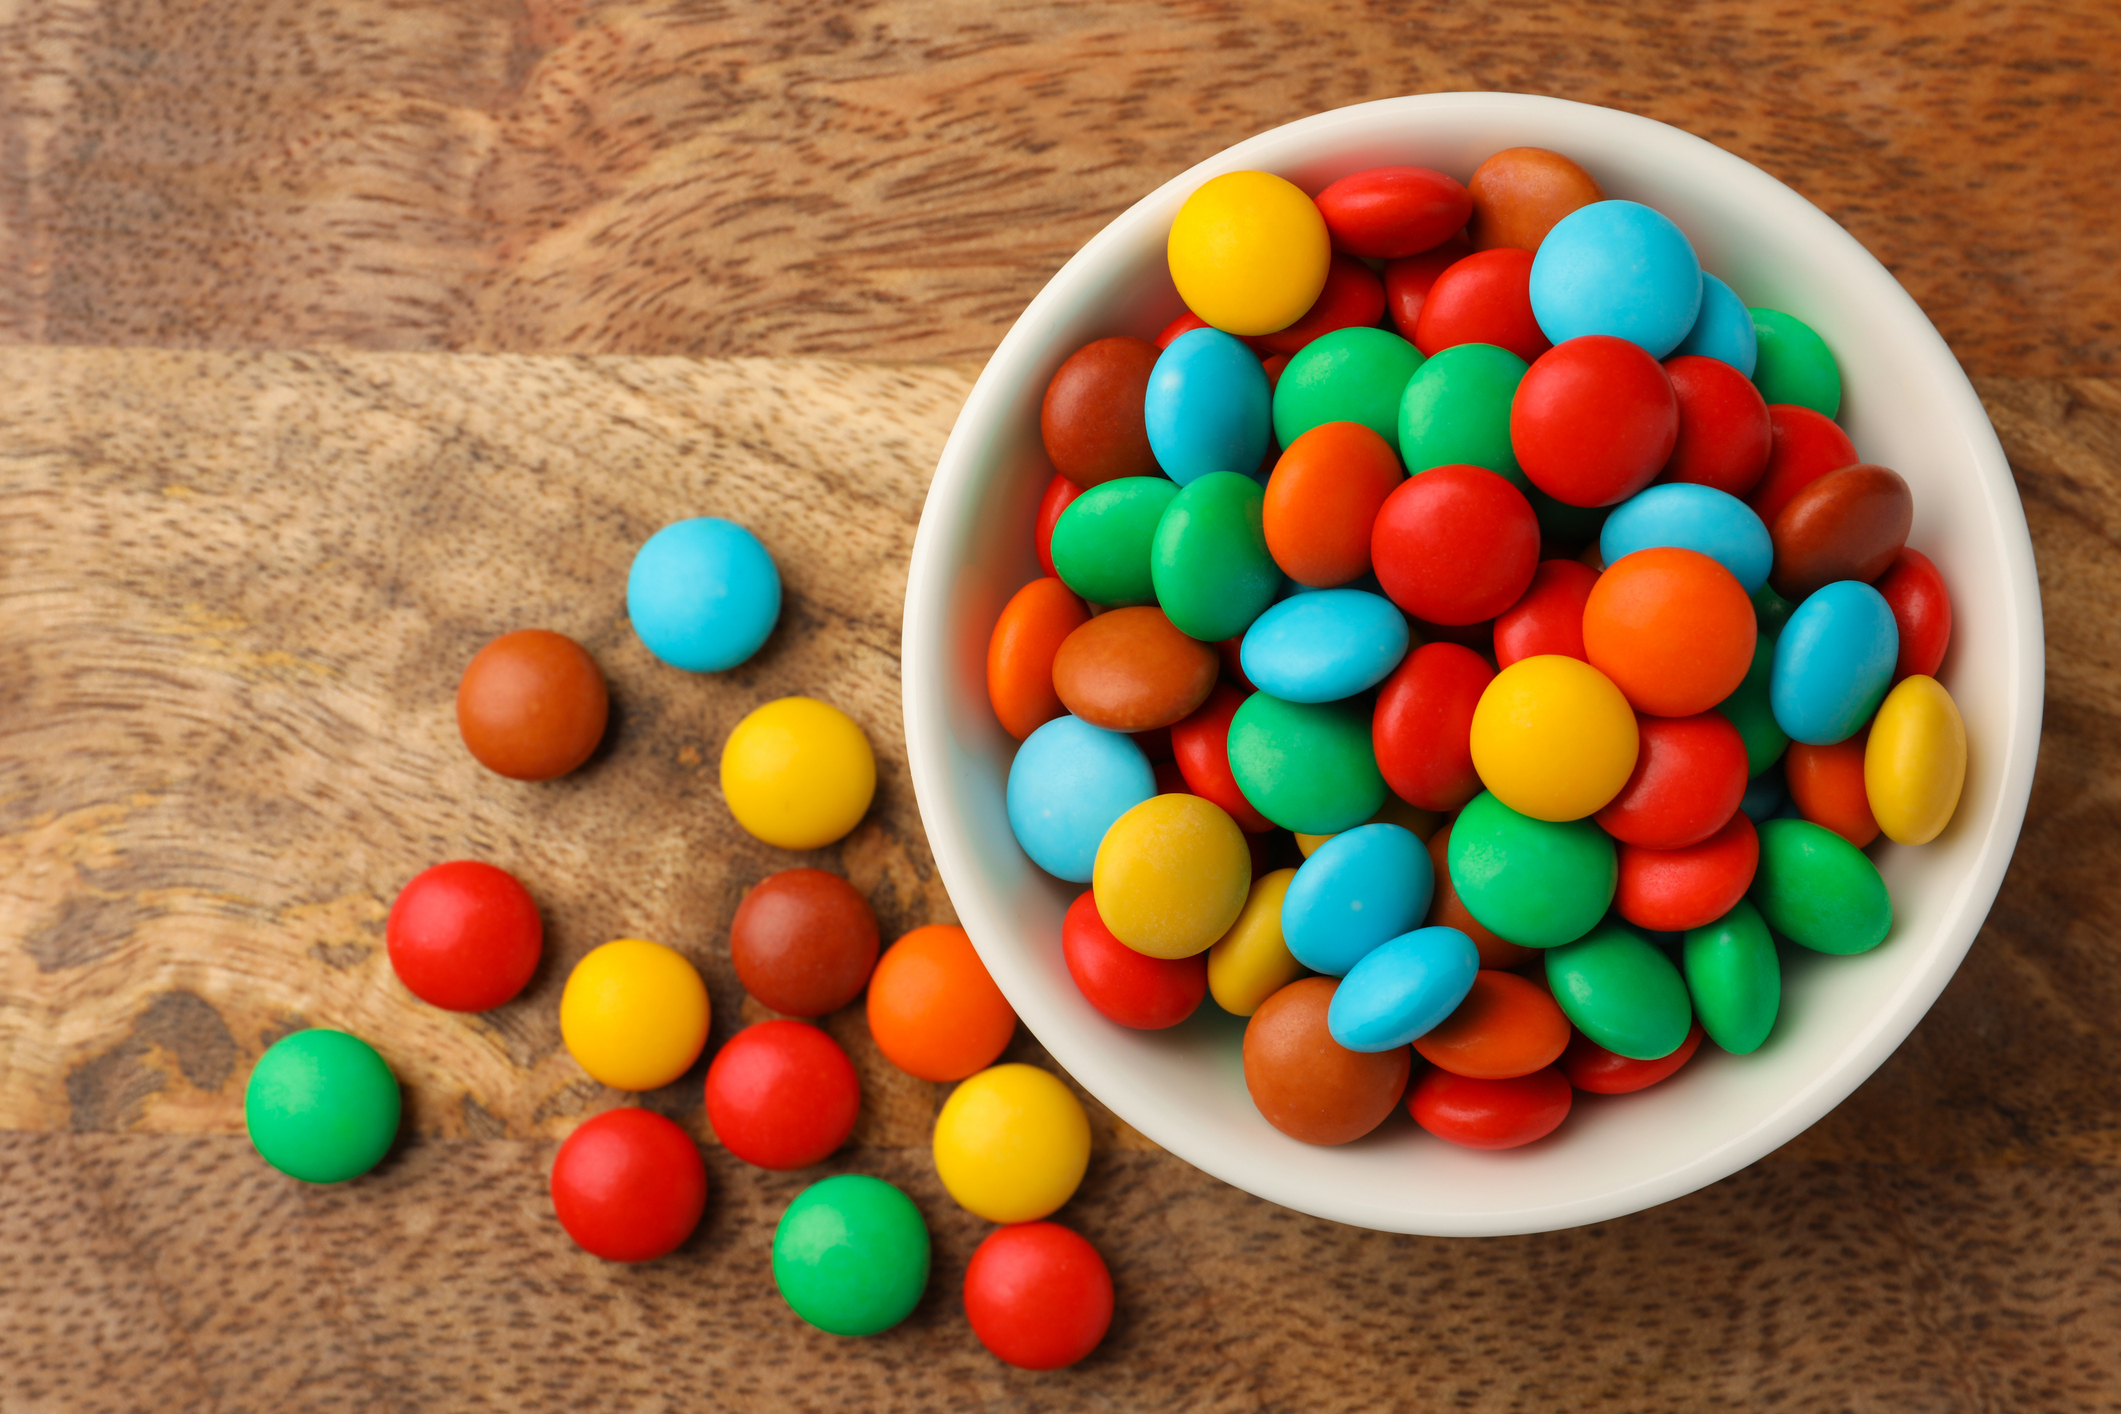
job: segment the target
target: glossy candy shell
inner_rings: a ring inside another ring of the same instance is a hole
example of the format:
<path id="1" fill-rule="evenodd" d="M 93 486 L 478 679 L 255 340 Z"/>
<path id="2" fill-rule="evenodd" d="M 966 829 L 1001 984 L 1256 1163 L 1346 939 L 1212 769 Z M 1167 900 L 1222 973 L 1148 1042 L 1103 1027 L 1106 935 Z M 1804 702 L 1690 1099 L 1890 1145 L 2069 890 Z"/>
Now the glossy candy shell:
<path id="1" fill-rule="evenodd" d="M 1282 904 L 1282 935 L 1291 955 L 1311 970 L 1336 976 L 1348 973 L 1363 957 L 1392 938 L 1417 930 L 1428 909 L 1434 885 L 1426 846 L 1408 830 L 1390 824 L 1371 824 L 1341 832 L 1319 846 L 1297 871 Z"/>
<path id="2" fill-rule="evenodd" d="M 1293 596 L 1263 613 L 1245 634 L 1241 660 L 1246 676 L 1260 689 L 1286 701 L 1308 703 L 1334 702 L 1356 695 L 1383 680 L 1397 667 L 1407 652 L 1409 634 L 1405 617 L 1385 598 L 1356 589 L 1334 589 Z"/>
<path id="3" fill-rule="evenodd" d="M 1669 1055 L 1684 1043 L 1693 1019 L 1691 1005 L 1683 977 L 1664 952 L 1632 929 L 1608 923 L 1581 940 L 1547 951 L 1544 968 L 1555 997 L 1570 1021 L 1600 1046 L 1631 1059 L 1654 1060 Z"/>
<path id="4" fill-rule="evenodd" d="M 1394 938 L 1365 954 L 1345 975 L 1329 1009 L 1329 1028 L 1335 1040 L 1352 1050 L 1368 1052 L 1389 1051 L 1427 1034 L 1452 1014 L 1470 991 L 1479 966 L 1478 953 L 1468 936 L 1451 928 L 1422 928 Z"/>

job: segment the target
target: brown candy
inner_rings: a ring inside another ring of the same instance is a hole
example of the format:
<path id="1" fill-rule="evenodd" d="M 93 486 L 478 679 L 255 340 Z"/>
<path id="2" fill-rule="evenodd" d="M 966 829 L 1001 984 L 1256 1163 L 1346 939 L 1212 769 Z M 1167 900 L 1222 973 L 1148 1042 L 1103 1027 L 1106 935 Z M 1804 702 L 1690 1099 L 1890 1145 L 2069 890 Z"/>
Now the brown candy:
<path id="1" fill-rule="evenodd" d="M 1774 556 L 1771 582 L 1778 593 L 1795 603 L 1828 584 L 1843 580 L 1874 581 L 1886 573 L 1905 542 L 1913 521 L 1913 498 L 1906 481 L 1896 473 L 1879 465 L 1861 463 L 1826 473 L 1799 490 L 1778 513 L 1771 527 Z"/>
<path id="2" fill-rule="evenodd" d="M 1214 648 L 1180 633 L 1159 608 L 1141 606 L 1114 610 L 1085 622 L 1065 639 L 1054 659 L 1053 679 L 1056 692 L 1070 712 L 1097 727 L 1128 733 L 1147 731 L 1182 720 L 1205 700 L 1217 680 L 1219 661 Z"/>
<path id="3" fill-rule="evenodd" d="M 1549 230 L 1563 217 L 1586 205 L 1606 199 L 1600 185 L 1582 168 L 1563 155 L 1542 148 L 1520 147 L 1497 152 L 1480 165 L 1467 185 L 1474 205 L 1467 233 L 1475 251 L 1509 246 L 1535 252 Z"/>
<path id="4" fill-rule="evenodd" d="M 1074 352 L 1054 375 L 1044 395 L 1040 415 L 1041 437 L 1055 469 L 1084 490 L 1116 478 L 1161 475 L 1146 433 L 1144 403 L 1149 376 L 1160 352 L 1152 342 L 1134 337 L 1113 337 L 1095 341 Z"/>
<path id="5" fill-rule="evenodd" d="M 567 774 L 589 758 L 603 736 L 608 716 L 608 693 L 601 672 L 589 654 L 569 637 L 546 630 L 519 630 L 491 641 L 472 659 L 460 681 L 456 706 L 461 737 L 475 758 L 494 772 L 517 780 L 542 781 Z"/>
<path id="6" fill-rule="evenodd" d="M 1328 1010 L 1339 981 L 1328 977 L 1307 977 L 1291 983 L 1270 996 L 1249 1019 L 1243 1041 L 1243 1068 L 1248 1091 L 1261 1114 L 1279 1130 L 1309 1144 L 1345 1144 L 1370 1132 L 1393 1111 L 1405 1090 L 1411 1066 L 1411 1050 L 1406 1045 L 1375 1053 L 1356 1052 L 1339 1045 L 1328 1032 Z"/>
<path id="7" fill-rule="evenodd" d="M 820 869 L 800 868 L 771 875 L 752 888 L 739 905 L 730 927 L 731 959 L 744 989 L 769 1009 L 789 1016 L 820 1017 L 850 1003 L 867 983 L 878 957 L 880 939 L 877 921 L 868 901 L 845 879 Z"/>

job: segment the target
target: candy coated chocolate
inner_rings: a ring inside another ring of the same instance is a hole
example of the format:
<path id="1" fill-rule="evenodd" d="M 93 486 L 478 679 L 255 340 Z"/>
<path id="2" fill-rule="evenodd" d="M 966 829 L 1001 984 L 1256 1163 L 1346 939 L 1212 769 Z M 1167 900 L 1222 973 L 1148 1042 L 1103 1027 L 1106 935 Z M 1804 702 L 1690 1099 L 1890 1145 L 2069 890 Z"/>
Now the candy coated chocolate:
<path id="1" fill-rule="evenodd" d="M 1886 573 L 1903 547 L 1912 524 L 1913 496 L 1905 480 L 1897 473 L 1874 464 L 1857 464 L 1827 473 L 1796 492 L 1773 521 L 1774 568 L 1770 579 L 1778 593 L 1798 602 L 1825 585 L 1840 580 L 1874 581 Z"/>
<path id="2" fill-rule="evenodd" d="M 1054 686 L 1065 706 L 1084 722 L 1113 731 L 1136 732 L 1169 725 L 1189 715 L 1207 696 L 1217 680 L 1219 660 L 1213 647 L 1183 635 L 1158 608 L 1135 607 L 1111 611 L 1090 620 L 1066 638 L 1054 660 Z"/>
<path id="3" fill-rule="evenodd" d="M 1070 355 L 1049 383 L 1041 406 L 1040 425 L 1045 447 L 1057 471 L 1084 489 L 1119 477 L 1159 475 L 1144 423 L 1144 395 L 1159 352 L 1156 345 L 1135 337 L 1112 337 L 1092 342 Z"/>
<path id="4" fill-rule="evenodd" d="M 1541 148 L 1519 147 L 1496 153 L 1479 165 L 1468 184 L 1473 209 L 1467 232 L 1475 251 L 1507 246 L 1536 252 L 1547 233 L 1560 219 L 1578 208 L 1605 199 L 1601 186 L 1582 168 L 1562 154 Z"/>
<path id="5" fill-rule="evenodd" d="M 1382 1052 L 1354 1052 L 1334 1041 L 1328 1029 L 1328 1012 L 1338 981 L 1324 977 L 1310 977 L 1293 982 L 1270 997 L 1249 1020 L 1243 1043 L 1243 1066 L 1248 1090 L 1263 1116 L 1278 1129 L 1304 1142 L 1325 1145 L 1347 1143 L 1370 1132 L 1392 1111 L 1403 1094 L 1411 1066 L 1411 1051 L 1405 1046 Z"/>
<path id="6" fill-rule="evenodd" d="M 745 990 L 773 1011 L 792 1016 L 819 1017 L 849 1003 L 860 993 L 876 963 L 880 941 L 878 924 L 868 901 L 847 880 L 822 870 L 802 867 L 771 875 L 752 888 L 739 904 L 730 928 L 731 959 Z"/>

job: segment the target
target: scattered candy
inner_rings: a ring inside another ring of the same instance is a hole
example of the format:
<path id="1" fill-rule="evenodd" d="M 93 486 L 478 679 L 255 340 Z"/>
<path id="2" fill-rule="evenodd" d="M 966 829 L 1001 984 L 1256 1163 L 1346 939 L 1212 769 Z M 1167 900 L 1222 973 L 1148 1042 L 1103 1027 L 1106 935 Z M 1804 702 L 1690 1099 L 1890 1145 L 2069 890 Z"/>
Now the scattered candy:
<path id="1" fill-rule="evenodd" d="M 609 1261 L 633 1263 L 654 1260 L 678 1248 L 695 1229 L 705 1207 L 709 1183 L 698 1146 L 675 1122 L 650 1111 L 630 1108 L 607 1111 L 584 1122 L 560 1145 L 550 1178 L 554 1210 L 564 1230 L 585 1251 Z"/>
<path id="2" fill-rule="evenodd" d="M 369 1044 L 344 1031 L 316 1028 L 296 1032 L 273 1044 L 257 1061 L 245 1090 L 244 1111 L 248 1136 L 260 1155 L 277 1170 L 310 1183 L 335 1183 L 365 1174 L 383 1158 L 396 1138 L 401 1114 L 400 1087 L 389 1066 Z"/>
<path id="3" fill-rule="evenodd" d="M 731 962 L 744 989 L 772 1011 L 799 1017 L 820 1017 L 852 1002 L 869 980 L 878 956 L 879 928 L 868 900 L 843 878 L 819 869 L 786 870 L 764 879 L 745 894 L 730 924 Z"/>
<path id="4" fill-rule="evenodd" d="M 977 1338 L 994 1356 L 1017 1368 L 1052 1371 L 1076 1363 L 1096 1348 L 1110 1327 L 1114 1305 L 1113 1283 L 1105 1261 L 1088 1241 L 1071 1230 L 1051 1222 L 1028 1222 L 1005 1226 L 985 1237 L 967 1265 L 963 1293 L 967 1317 Z"/>
<path id="5" fill-rule="evenodd" d="M 747 661 L 763 646 L 778 620 L 782 594 L 780 576 L 771 555 L 752 532 L 734 522 L 712 516 L 679 521 L 657 531 L 637 552 L 627 579 L 627 612 L 634 629 L 654 655 L 673 666 L 697 672 L 725 671 Z"/>
<path id="6" fill-rule="evenodd" d="M 1072 1091 L 1051 1073 L 1029 1065 L 1010 1063 L 983 1070 L 963 1082 L 949 1095 L 937 1117 L 933 1141 L 934 1163 L 943 1186 L 960 1205 L 979 1216 L 998 1223 L 1027 1222 L 1047 1216 L 1067 1202 L 1080 1183 L 1089 1161 L 1090 1135 L 1088 1119 Z"/>
<path id="7" fill-rule="evenodd" d="M 668 1084 L 684 1074 L 704 1048 L 710 1026 L 710 1004 L 705 985 L 691 963 L 669 947 L 639 939 L 621 939 L 598 947 L 580 961 L 569 975 L 560 1004 L 561 1035 L 569 1052 L 591 1077 L 618 1090 L 644 1091 Z"/>
<path id="8" fill-rule="evenodd" d="M 537 906 L 526 889 L 508 872 L 477 861 L 452 861 L 425 870 L 406 885 L 392 905 L 384 931 L 392 969 L 409 990 L 425 1002 L 451 1011 L 482 1012 L 515 998 L 535 971 L 542 952 L 542 925 Z"/>
<path id="9" fill-rule="evenodd" d="M 919 1078 L 934 1081 L 958 1081 L 990 1065 L 1007 1045 L 1015 1029 L 1016 1015 L 993 981 L 963 928 L 953 925 L 928 925 L 909 932 L 885 952 L 870 980 L 867 1004 L 869 1030 L 881 1053 L 897 1067 Z"/>
<path id="10" fill-rule="evenodd" d="M 605 680 L 591 656 L 571 639 L 552 631 L 531 629 L 507 633 L 489 643 L 476 654 L 460 679 L 456 702 L 458 728 L 468 750 L 483 765 L 498 774 L 522 781 L 544 781 L 568 774 L 587 761 L 603 737 L 609 712 Z"/>
<path id="11" fill-rule="evenodd" d="M 796 1169 L 821 1161 L 847 1141 L 859 1114 L 859 1086 L 853 1064 L 835 1040 L 817 1027 L 793 1020 L 771 1020 L 745 1028 L 725 1043 L 708 1069 L 704 1092 L 707 1119 L 724 1147 L 747 1163 L 773 1170 Z"/>
<path id="12" fill-rule="evenodd" d="M 806 1322 L 832 1334 L 857 1337 L 878 1334 L 910 1316 L 925 1290 L 930 1270 L 931 1246 L 928 1229 L 916 1206 L 894 1185 L 869 1176 L 844 1173 L 815 1183 L 792 1201 L 775 1230 L 771 1261 L 775 1282 L 785 1302 Z"/>
<path id="13" fill-rule="evenodd" d="M 795 850 L 822 848 L 853 831 L 872 802 L 876 777 L 873 753 L 860 727 L 839 709 L 807 697 L 786 697 L 756 708 L 739 722 L 724 745 L 720 765 L 720 788 L 733 816 L 746 831 L 768 844 Z"/>

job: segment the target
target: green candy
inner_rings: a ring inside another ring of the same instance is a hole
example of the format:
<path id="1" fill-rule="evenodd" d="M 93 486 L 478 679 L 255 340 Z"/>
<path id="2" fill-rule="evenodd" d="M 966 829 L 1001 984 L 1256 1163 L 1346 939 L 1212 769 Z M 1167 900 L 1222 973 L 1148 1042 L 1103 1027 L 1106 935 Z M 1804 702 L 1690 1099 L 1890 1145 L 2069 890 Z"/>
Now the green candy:
<path id="1" fill-rule="evenodd" d="M 1799 945 L 1824 953 L 1846 955 L 1866 952 L 1884 942 L 1892 924 L 1892 906 L 1888 888 L 1871 860 L 1840 835 L 1806 820 L 1775 818 L 1759 825 L 1759 864 L 1748 895 L 1770 928 Z"/>
<path id="2" fill-rule="evenodd" d="M 1213 643 L 1238 636 L 1271 605 L 1284 577 L 1265 545 L 1262 515 L 1263 491 L 1251 477 L 1216 471 L 1195 479 L 1167 504 L 1157 527 L 1150 554 L 1154 597 L 1174 626 L 1192 638 Z"/>
<path id="3" fill-rule="evenodd" d="M 1374 756 L 1369 716 L 1342 703 L 1299 704 L 1256 691 L 1235 712 L 1228 731 L 1227 752 L 1234 780 L 1243 796 L 1272 823 L 1303 834 L 1334 834 L 1368 821 L 1385 802 L 1386 788 Z"/>
<path id="4" fill-rule="evenodd" d="M 1545 956 L 1546 975 L 1554 997 L 1570 1021 L 1592 1041 L 1613 1053 L 1638 1060 L 1658 1060 L 1673 1053 L 1684 1043 L 1693 1022 L 1693 1011 L 1685 981 L 1665 953 L 1627 925 L 1610 921 L 1576 941 L 1550 949 Z"/>
<path id="5" fill-rule="evenodd" d="M 1151 561 L 1152 547 L 1163 513 L 1180 492 L 1176 484 L 1164 477 L 1129 477 L 1112 480 L 1086 490 L 1069 505 L 1055 525 L 1049 549 L 1058 575 L 1073 592 L 1094 603 L 1114 607 L 1155 603 Z"/>
<path id="6" fill-rule="evenodd" d="M 294 1033 L 273 1045 L 256 1063 L 245 1093 L 245 1120 L 252 1143 L 269 1164 L 292 1177 L 314 1183 L 336 1183 L 365 1173 L 383 1158 L 397 1134 L 401 1113 L 400 1087 L 386 1062 L 368 1043 L 340 1030 L 314 1029 Z"/>
<path id="7" fill-rule="evenodd" d="M 1333 331 L 1311 342 L 1291 358 L 1277 383 L 1273 397 L 1272 416 L 1276 438 L 1284 449 L 1306 431 L 1330 421 L 1351 421 L 1370 427 L 1399 449 L 1401 398 L 1410 380 L 1425 363 L 1422 353 L 1404 338 L 1379 328 L 1351 327 Z"/>
<path id="8" fill-rule="evenodd" d="M 1774 717 L 1769 696 L 1776 635 L 1763 628 L 1758 635 L 1753 659 L 1739 687 L 1715 708 L 1737 728 L 1746 746 L 1748 777 L 1756 776 L 1781 759 L 1790 741 Z"/>
<path id="9" fill-rule="evenodd" d="M 796 1198 L 783 1215 L 774 1235 L 771 1262 L 776 1285 L 791 1308 L 810 1325 L 840 1336 L 868 1336 L 890 1329 L 912 1312 L 927 1288 L 932 1249 L 928 1229 L 916 1206 L 894 1185 L 866 1175 L 844 1174 L 815 1183 Z"/>
<path id="10" fill-rule="evenodd" d="M 1771 638 L 1778 636 L 1797 606 L 1782 596 L 1766 581 L 1751 597 L 1756 616 L 1756 625 L 1759 636 Z M 1756 637 L 1756 662 L 1757 658 L 1757 641 Z"/>
<path id="11" fill-rule="evenodd" d="M 1452 827 L 1447 857 L 1451 880 L 1463 903 L 1479 922 L 1511 943 L 1546 949 L 1577 940 L 1598 924 L 1611 904 L 1617 884 L 1617 859 L 1612 839 L 1588 819 L 1557 823 L 1539 820 L 1516 812 L 1486 791 L 1467 804 Z"/>
<path id="12" fill-rule="evenodd" d="M 1769 404 L 1793 404 L 1808 407 L 1831 419 L 1838 416 L 1843 387 L 1836 360 L 1825 341 L 1804 322 L 1784 312 L 1756 307 L 1750 311 L 1759 351 L 1752 381 Z"/>
<path id="13" fill-rule="evenodd" d="M 1777 1019 L 1781 990 L 1780 961 L 1767 926 L 1751 903 L 1742 900 L 1720 919 L 1685 933 L 1682 967 L 1694 1010 L 1710 1040 L 1732 1054 L 1750 1054 L 1763 1044 Z"/>
<path id="14" fill-rule="evenodd" d="M 1510 410 L 1515 391 L 1529 364 L 1503 348 L 1485 344 L 1463 344 L 1444 349 L 1423 364 L 1407 384 L 1399 407 L 1397 446 L 1410 474 L 1440 466 L 1464 464 L 1481 466 L 1505 476 L 1522 490 L 1530 486 L 1515 457 L 1510 430 Z"/>

